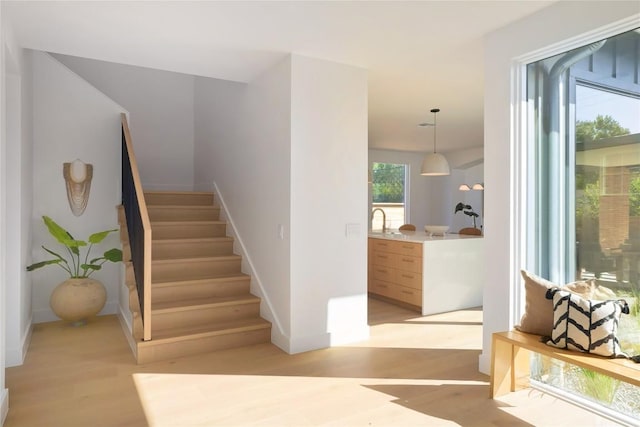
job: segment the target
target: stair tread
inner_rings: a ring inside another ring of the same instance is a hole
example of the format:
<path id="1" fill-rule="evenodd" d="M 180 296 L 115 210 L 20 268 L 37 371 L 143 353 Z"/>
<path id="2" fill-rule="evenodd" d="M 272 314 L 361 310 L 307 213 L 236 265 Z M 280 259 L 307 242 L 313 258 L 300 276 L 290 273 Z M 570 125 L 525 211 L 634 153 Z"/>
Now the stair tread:
<path id="1" fill-rule="evenodd" d="M 267 328 L 271 327 L 271 323 L 259 317 L 254 318 L 240 319 L 229 322 L 216 322 L 215 324 L 176 328 L 159 331 L 153 333 L 153 341 L 140 342 L 139 345 L 145 345 L 161 344 L 163 340 L 172 341 L 192 339 L 196 339 L 205 336 L 221 335 L 236 332 Z"/>
<path id="2" fill-rule="evenodd" d="M 194 256 L 186 258 L 179 258 L 157 259 L 152 261 L 152 265 L 159 264 L 163 264 L 196 262 L 200 262 L 208 260 L 211 261 L 236 261 L 242 258 L 240 255 L 232 254 L 222 255 L 200 256 Z"/>
<path id="3" fill-rule="evenodd" d="M 261 299 L 251 294 L 245 294 L 241 296 L 212 297 L 202 298 L 194 298 L 182 300 L 178 300 L 157 302 L 152 302 L 152 313 L 155 314 L 165 311 L 186 311 L 197 307 L 212 306 L 221 306 L 239 304 L 252 304 L 260 301 Z"/>
<path id="4" fill-rule="evenodd" d="M 242 273 L 234 273 L 230 274 L 224 274 L 213 276 L 209 278 L 195 279 L 178 280 L 162 282 L 152 282 L 152 288 L 162 287 L 179 286 L 182 284 L 197 284 L 201 283 L 204 284 L 215 281 L 234 280 L 242 281 L 250 279 L 249 275 Z"/>
<path id="5" fill-rule="evenodd" d="M 226 224 L 226 221 L 218 220 L 191 220 L 169 221 L 155 221 L 151 220 L 151 225 L 161 226 L 165 225 L 172 226 L 183 224 L 201 225 L 218 224 Z"/>
<path id="6" fill-rule="evenodd" d="M 208 274 L 203 276 L 197 277 L 190 277 L 180 281 L 205 280 L 218 279 L 234 277 L 242 273 L 238 272 L 234 272 L 214 274 Z M 167 279 L 163 280 L 162 278 L 158 279 L 154 278 L 153 277 L 152 282 L 154 285 L 162 283 L 174 283 L 179 281 L 175 279 Z"/>
<path id="7" fill-rule="evenodd" d="M 234 238 L 227 236 L 220 236 L 218 237 L 209 237 L 179 238 L 175 238 L 159 239 L 153 242 L 156 243 L 167 244 L 186 243 L 200 243 L 213 242 L 211 243 L 226 241 L 232 241 Z"/>
<path id="8" fill-rule="evenodd" d="M 213 195 L 213 192 L 199 191 L 187 191 L 165 190 L 144 190 L 143 193 L 146 194 L 158 194 L 167 195 L 176 194 L 181 195 L 185 194 L 194 195 Z"/>
<path id="9" fill-rule="evenodd" d="M 148 207 L 154 209 L 163 209 L 167 208 L 172 209 L 181 209 L 188 210 L 186 209 L 208 210 L 215 210 L 220 209 L 220 206 L 214 205 L 192 205 L 186 204 L 188 205 L 182 204 L 153 204 Z"/>

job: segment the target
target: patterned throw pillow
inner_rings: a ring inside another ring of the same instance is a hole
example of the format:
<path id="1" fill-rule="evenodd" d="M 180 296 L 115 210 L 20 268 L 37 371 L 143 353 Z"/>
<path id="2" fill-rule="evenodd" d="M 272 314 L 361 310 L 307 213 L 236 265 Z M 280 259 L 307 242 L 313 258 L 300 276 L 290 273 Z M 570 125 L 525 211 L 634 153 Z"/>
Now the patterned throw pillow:
<path id="1" fill-rule="evenodd" d="M 551 339 L 547 341 L 548 345 L 560 348 L 590 353 L 608 357 L 628 357 L 621 351 L 617 336 L 618 323 L 621 313 L 629 314 L 628 304 L 623 300 L 613 300 L 601 301 L 585 299 L 579 296 L 555 287 L 547 292 L 547 298 L 553 300 L 554 324 Z"/>

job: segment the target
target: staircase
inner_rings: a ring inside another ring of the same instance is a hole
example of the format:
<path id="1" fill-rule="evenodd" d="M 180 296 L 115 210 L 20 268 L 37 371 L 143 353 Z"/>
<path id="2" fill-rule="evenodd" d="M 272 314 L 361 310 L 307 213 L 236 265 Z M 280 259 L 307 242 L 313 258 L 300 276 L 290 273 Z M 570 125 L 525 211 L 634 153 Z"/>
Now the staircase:
<path id="1" fill-rule="evenodd" d="M 127 283 L 131 293 L 130 304 L 134 317 L 133 333 L 136 343 L 137 363 L 144 363 L 264 342 L 270 342 L 271 324 L 260 317 L 260 299 L 249 292 L 250 276 L 241 273 L 241 256 L 233 254 L 233 239 L 226 236 L 226 223 L 219 220 L 220 208 L 214 204 L 213 194 L 201 192 L 144 192 L 152 231 L 151 304 L 151 340 L 142 342 L 142 322 L 131 263 L 127 265 Z M 128 239 L 123 244 L 127 257 Z M 121 220 L 121 227 L 126 228 L 126 221 Z"/>

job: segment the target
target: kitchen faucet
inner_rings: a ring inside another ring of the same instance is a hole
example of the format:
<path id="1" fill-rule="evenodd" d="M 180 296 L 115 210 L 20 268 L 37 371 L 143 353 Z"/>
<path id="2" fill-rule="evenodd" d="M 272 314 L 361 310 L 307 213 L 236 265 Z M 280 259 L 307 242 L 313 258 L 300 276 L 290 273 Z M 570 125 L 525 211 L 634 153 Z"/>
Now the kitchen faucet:
<path id="1" fill-rule="evenodd" d="M 384 210 L 380 208 L 374 208 L 371 215 L 371 228 L 373 228 L 373 221 L 375 212 L 378 211 L 382 212 L 383 219 L 382 230 L 383 234 L 386 230 L 386 214 Z"/>

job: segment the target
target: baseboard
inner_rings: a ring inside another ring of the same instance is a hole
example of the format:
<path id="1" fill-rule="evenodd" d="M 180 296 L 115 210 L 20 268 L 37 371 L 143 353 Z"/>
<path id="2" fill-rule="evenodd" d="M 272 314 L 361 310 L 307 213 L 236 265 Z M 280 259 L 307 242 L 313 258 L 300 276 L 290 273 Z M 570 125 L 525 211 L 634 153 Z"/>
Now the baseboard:
<path id="1" fill-rule="evenodd" d="M 277 329 L 277 335 L 284 336 L 284 330 L 280 321 L 276 314 L 272 304 L 259 276 L 257 273 L 251 258 L 235 225 L 233 219 L 230 215 L 223 197 L 216 183 L 213 182 L 215 200 L 218 200 L 221 208 L 221 214 L 229 226 L 227 229 L 239 247 L 240 254 L 248 267 L 252 283 L 252 289 L 254 284 L 258 291 L 258 295 L 265 304 L 267 313 L 262 317 L 271 322 Z M 261 309 L 261 316 L 265 310 Z M 275 335 L 272 331 L 272 337 Z M 283 348 L 279 344 L 278 347 Z"/>
<path id="2" fill-rule="evenodd" d="M 9 407 L 9 393 L 8 389 L 5 388 L 0 391 L 0 425 L 3 425 L 6 419 L 8 413 Z"/>
<path id="3" fill-rule="evenodd" d="M 33 310 L 33 315 L 32 319 L 34 324 L 41 323 L 57 321 L 62 320 L 56 316 L 50 308 L 45 309 Z M 105 306 L 98 315 L 100 316 L 103 315 L 117 314 L 119 310 L 118 309 L 119 306 L 117 301 L 110 301 L 105 304 Z"/>
<path id="4" fill-rule="evenodd" d="M 479 355 L 479 372 L 484 373 L 482 374 L 490 375 L 490 371 L 491 363 L 489 356 L 484 352 Z"/>
<path id="5" fill-rule="evenodd" d="M 22 338 L 20 348 L 11 349 L 7 349 L 5 363 L 5 367 L 10 367 L 23 365 L 31 340 L 33 328 L 33 323 L 30 321 L 25 333 Z"/>
<path id="6" fill-rule="evenodd" d="M 118 311 L 117 316 L 124 333 L 126 339 L 132 351 L 135 360 L 137 360 L 137 345 L 132 333 L 133 328 L 129 321 L 127 317 L 122 310 L 121 306 Z"/>
<path id="7" fill-rule="evenodd" d="M 276 328 L 271 328 L 271 343 L 273 344 L 285 352 L 291 355 L 290 346 L 290 338 L 284 335 Z M 265 318 L 267 317 L 261 314 L 261 317 Z"/>
<path id="8" fill-rule="evenodd" d="M 331 347 L 331 334 L 327 333 L 323 333 L 321 334 L 311 335 L 299 337 L 292 337 L 290 341 L 290 349 L 289 353 L 292 354 L 321 349 Z"/>
<path id="9" fill-rule="evenodd" d="M 358 328 L 348 328 L 347 330 L 336 332 L 331 332 L 330 335 L 331 347 L 360 342 L 370 339 L 370 328 L 367 324 L 363 326 Z"/>

